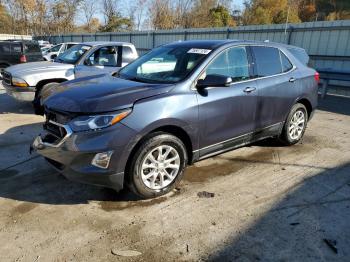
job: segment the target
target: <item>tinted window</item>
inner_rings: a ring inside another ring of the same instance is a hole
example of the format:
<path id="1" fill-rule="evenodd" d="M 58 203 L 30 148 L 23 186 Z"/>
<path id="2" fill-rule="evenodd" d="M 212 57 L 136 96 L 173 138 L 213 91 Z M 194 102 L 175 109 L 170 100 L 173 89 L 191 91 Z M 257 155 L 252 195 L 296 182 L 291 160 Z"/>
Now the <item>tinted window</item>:
<path id="1" fill-rule="evenodd" d="M 22 51 L 22 47 L 20 43 L 12 43 L 11 48 L 11 52 L 14 53 L 21 53 Z"/>
<path id="2" fill-rule="evenodd" d="M 129 63 L 133 61 L 134 60 L 135 60 L 133 51 L 132 50 L 129 46 L 123 46 L 122 49 L 122 62 L 125 63 Z"/>
<path id="3" fill-rule="evenodd" d="M 239 81 L 249 79 L 249 64 L 245 47 L 236 47 L 223 51 L 218 57 L 213 60 L 206 70 L 206 75 L 213 74 L 223 75 L 224 76 L 231 77 L 233 81 Z"/>
<path id="4" fill-rule="evenodd" d="M 289 60 L 284 53 L 280 51 L 281 62 L 282 66 L 283 72 L 286 72 L 292 69 L 293 67 L 293 66 Z"/>
<path id="5" fill-rule="evenodd" d="M 94 66 L 98 65 L 103 66 L 117 66 L 117 49 L 114 47 L 102 47 L 89 56 L 88 60 L 88 64 Z"/>
<path id="6" fill-rule="evenodd" d="M 67 63 L 71 64 L 75 64 L 81 57 L 84 54 L 92 47 L 87 45 L 82 45 L 78 44 L 80 45 L 76 45 L 69 49 L 65 52 L 59 55 L 57 59 L 57 62 Z"/>
<path id="7" fill-rule="evenodd" d="M 74 46 L 76 44 L 67 44 L 66 50 L 67 49 L 68 49 Z"/>
<path id="8" fill-rule="evenodd" d="M 39 45 L 34 43 L 25 43 L 25 44 L 24 48 L 26 53 L 41 53 L 41 51 Z"/>
<path id="9" fill-rule="evenodd" d="M 60 49 L 62 45 L 57 45 L 53 47 L 48 51 L 51 52 L 58 52 Z"/>
<path id="10" fill-rule="evenodd" d="M 8 43 L 0 43 L 0 52 L 9 53 L 10 51 L 10 44 Z"/>
<path id="11" fill-rule="evenodd" d="M 253 53 L 254 53 L 257 72 L 257 77 L 261 77 L 274 75 L 278 74 L 282 72 L 281 62 L 280 58 L 279 51 L 277 48 L 258 46 L 256 47 L 252 47 Z"/>
<path id="12" fill-rule="evenodd" d="M 296 58 L 302 63 L 305 65 L 308 65 L 309 61 L 309 57 L 306 52 L 306 51 L 302 49 L 288 48 L 288 51 L 292 53 L 292 55 Z"/>

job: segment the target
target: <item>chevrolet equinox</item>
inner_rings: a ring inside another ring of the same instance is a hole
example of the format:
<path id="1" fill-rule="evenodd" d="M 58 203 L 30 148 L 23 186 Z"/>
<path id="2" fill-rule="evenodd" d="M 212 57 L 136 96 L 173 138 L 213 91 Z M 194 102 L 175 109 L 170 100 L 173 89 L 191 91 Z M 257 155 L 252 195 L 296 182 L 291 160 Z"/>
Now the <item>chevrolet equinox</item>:
<path id="1" fill-rule="evenodd" d="M 266 138 L 273 137 L 288 145 L 292 145 L 300 141 L 317 104 L 317 85 L 320 77 L 315 70 L 307 66 L 309 58 L 303 49 L 288 45 L 274 43 L 228 40 L 210 40 L 208 41 L 187 41 L 168 44 L 154 49 L 128 65 L 113 75 L 89 76 L 63 83 L 50 94 L 43 98 L 46 118 L 43 133 L 35 138 L 32 147 L 65 176 L 72 180 L 108 187 L 119 190 L 126 186 L 141 197 L 148 198 L 165 194 L 174 188 L 182 178 L 186 165 L 202 159 Z"/>

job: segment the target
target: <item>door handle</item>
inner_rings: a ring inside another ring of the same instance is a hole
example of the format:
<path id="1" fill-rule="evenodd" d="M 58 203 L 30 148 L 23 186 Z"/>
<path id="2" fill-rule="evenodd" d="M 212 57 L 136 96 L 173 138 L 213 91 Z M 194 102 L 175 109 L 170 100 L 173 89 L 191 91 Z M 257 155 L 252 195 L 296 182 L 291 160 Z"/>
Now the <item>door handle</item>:
<path id="1" fill-rule="evenodd" d="M 297 80 L 293 77 L 292 76 L 289 80 L 289 82 L 293 83 L 294 82 Z"/>
<path id="2" fill-rule="evenodd" d="M 254 91 L 257 89 L 254 87 L 246 87 L 243 91 L 247 93 L 249 93 Z"/>

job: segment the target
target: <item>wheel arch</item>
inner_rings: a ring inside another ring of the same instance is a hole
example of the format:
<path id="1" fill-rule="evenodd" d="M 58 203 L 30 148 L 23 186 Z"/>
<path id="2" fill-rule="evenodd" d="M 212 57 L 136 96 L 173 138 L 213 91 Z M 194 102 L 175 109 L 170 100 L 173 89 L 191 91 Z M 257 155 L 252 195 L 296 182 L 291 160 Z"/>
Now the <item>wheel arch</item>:
<path id="1" fill-rule="evenodd" d="M 302 104 L 306 107 L 308 116 L 308 119 L 310 119 L 311 114 L 313 110 L 313 108 L 311 102 L 306 98 L 302 98 L 296 101 L 296 103 L 298 103 Z"/>
<path id="2" fill-rule="evenodd" d="M 40 91 L 44 85 L 45 85 L 49 83 L 61 83 L 67 81 L 68 81 L 68 79 L 62 78 L 56 78 L 52 79 L 47 79 L 39 81 L 36 86 L 36 97 L 39 91 L 40 93 Z"/>

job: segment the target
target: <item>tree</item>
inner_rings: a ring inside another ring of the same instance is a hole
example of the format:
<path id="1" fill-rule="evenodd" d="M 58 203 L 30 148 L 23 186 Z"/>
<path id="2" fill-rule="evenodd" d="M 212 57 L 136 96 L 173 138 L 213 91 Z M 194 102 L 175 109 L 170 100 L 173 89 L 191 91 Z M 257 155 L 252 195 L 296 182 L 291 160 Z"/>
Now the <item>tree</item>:
<path id="1" fill-rule="evenodd" d="M 96 28 L 93 28 L 92 24 L 93 22 L 95 27 L 98 22 L 99 25 L 99 21 L 96 17 L 95 19 L 94 16 L 97 12 L 97 5 L 95 0 L 83 0 L 80 6 L 82 7 L 80 8 L 83 14 L 85 21 L 84 29 L 88 32 L 97 32 L 93 30 Z"/>
<path id="2" fill-rule="evenodd" d="M 218 5 L 218 6 L 209 10 L 209 13 L 211 21 L 211 25 L 214 27 L 222 27 L 233 26 L 236 24 L 235 23 L 232 16 L 230 15 L 229 10 L 225 7 L 221 5 Z"/>
<path id="3" fill-rule="evenodd" d="M 243 14 L 243 23 L 247 25 L 252 24 L 261 24 L 284 23 L 288 22 L 291 23 L 296 23 L 300 22 L 298 14 L 298 9 L 297 2 L 295 1 L 282 0 L 278 1 L 272 0 L 252 0 L 249 2 L 245 2 L 245 10 Z"/>

